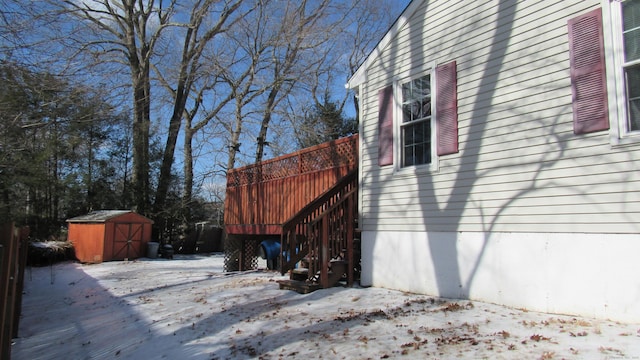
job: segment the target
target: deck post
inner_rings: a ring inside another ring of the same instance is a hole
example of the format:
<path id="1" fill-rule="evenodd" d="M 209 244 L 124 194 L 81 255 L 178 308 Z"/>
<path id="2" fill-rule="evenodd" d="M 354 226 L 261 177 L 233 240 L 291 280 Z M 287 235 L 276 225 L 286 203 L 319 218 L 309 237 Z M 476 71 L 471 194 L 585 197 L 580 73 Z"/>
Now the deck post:
<path id="1" fill-rule="evenodd" d="M 323 218 L 322 223 L 320 228 L 321 232 L 320 236 L 321 240 L 320 268 L 320 280 L 322 288 L 329 288 L 329 278 L 328 274 L 329 258 L 329 222 L 327 218 Z"/>
<path id="2" fill-rule="evenodd" d="M 354 250 L 353 246 L 354 238 L 354 229 L 355 221 L 354 217 L 355 209 L 354 202 L 354 197 L 349 197 L 347 200 L 347 232 L 346 236 L 347 244 L 347 286 L 352 286 L 354 281 Z"/>

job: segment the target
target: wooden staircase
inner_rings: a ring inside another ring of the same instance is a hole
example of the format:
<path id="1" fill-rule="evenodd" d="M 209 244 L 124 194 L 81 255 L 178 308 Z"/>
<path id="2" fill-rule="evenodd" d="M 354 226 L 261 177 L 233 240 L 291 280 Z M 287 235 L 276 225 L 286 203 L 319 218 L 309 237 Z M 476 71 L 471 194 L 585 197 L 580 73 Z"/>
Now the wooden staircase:
<path id="1" fill-rule="evenodd" d="M 280 288 L 293 290 L 303 293 L 308 293 L 321 288 L 328 288 L 334 286 L 342 281 L 348 286 L 353 285 L 355 273 L 359 267 L 359 249 L 355 249 L 357 216 L 357 188 L 358 180 L 356 168 L 341 179 L 331 188 L 312 201 L 282 225 L 281 246 L 282 256 L 280 261 L 282 274 L 289 273 L 290 279 L 279 281 Z"/>

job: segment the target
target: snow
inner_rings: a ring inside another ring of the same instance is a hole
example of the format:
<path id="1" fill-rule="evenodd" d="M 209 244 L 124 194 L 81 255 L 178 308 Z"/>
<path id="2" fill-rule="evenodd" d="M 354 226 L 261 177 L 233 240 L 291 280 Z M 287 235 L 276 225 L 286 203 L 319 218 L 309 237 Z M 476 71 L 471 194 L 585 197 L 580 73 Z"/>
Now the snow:
<path id="1" fill-rule="evenodd" d="M 25 273 L 25 289 L 19 335 L 11 349 L 13 359 L 251 359 L 303 358 L 308 359 L 463 358 L 477 359 L 640 359 L 640 325 L 528 311 L 473 301 L 444 299 L 377 288 L 335 287 L 303 295 L 289 290 L 280 290 L 277 281 L 286 278 L 275 272 L 264 270 L 223 273 L 223 254 L 210 255 L 176 255 L 174 260 L 145 258 L 134 261 L 85 265 L 73 262 L 58 263 L 50 267 L 30 268 Z"/>

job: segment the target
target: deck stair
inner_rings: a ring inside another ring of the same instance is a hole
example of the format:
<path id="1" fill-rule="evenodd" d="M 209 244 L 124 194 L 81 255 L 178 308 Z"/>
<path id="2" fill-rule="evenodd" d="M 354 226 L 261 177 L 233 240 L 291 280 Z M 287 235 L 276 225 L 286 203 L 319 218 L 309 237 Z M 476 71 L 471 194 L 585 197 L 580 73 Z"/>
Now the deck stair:
<path id="1" fill-rule="evenodd" d="M 284 255 L 280 265 L 282 274 L 289 273 L 289 279 L 280 281 L 280 288 L 293 290 L 303 293 L 311 292 L 320 288 L 329 288 L 343 281 L 348 286 L 353 285 L 356 268 L 354 243 L 356 238 L 357 198 L 357 168 L 344 177 L 334 186 L 319 196 L 282 225 L 281 248 Z"/>

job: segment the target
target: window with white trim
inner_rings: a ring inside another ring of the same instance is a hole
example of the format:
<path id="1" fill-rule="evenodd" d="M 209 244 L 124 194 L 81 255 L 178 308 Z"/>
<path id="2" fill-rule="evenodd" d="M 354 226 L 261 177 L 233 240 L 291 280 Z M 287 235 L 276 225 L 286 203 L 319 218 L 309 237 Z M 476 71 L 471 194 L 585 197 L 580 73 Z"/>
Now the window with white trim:
<path id="1" fill-rule="evenodd" d="M 612 95 L 610 102 L 616 112 L 618 138 L 622 139 L 631 137 L 640 138 L 640 0 L 609 1 L 609 11 L 608 28 L 610 32 L 611 42 L 608 51 L 612 55 L 608 60 L 613 60 L 608 69 L 613 73 L 608 75 L 614 79 L 609 84 L 615 84 L 614 88 L 608 88 Z"/>
<path id="2" fill-rule="evenodd" d="M 640 130 L 640 0 L 627 0 L 622 3 L 622 35 L 623 51 L 621 55 L 621 67 L 624 74 L 625 91 L 626 93 L 625 105 L 627 112 L 627 131 L 636 131 Z"/>
<path id="3" fill-rule="evenodd" d="M 402 119 L 400 123 L 401 151 L 401 166 L 404 167 L 417 165 L 430 164 L 432 160 L 432 131 L 431 127 L 432 107 L 431 75 L 427 74 L 400 84 L 401 92 Z"/>
<path id="4" fill-rule="evenodd" d="M 457 89 L 457 66 L 455 60 L 451 62 L 437 66 L 429 72 L 395 82 L 378 91 L 378 166 L 394 165 L 396 169 L 431 165 L 430 170 L 437 170 L 437 157 L 458 153 L 459 149 L 458 136 Z"/>

